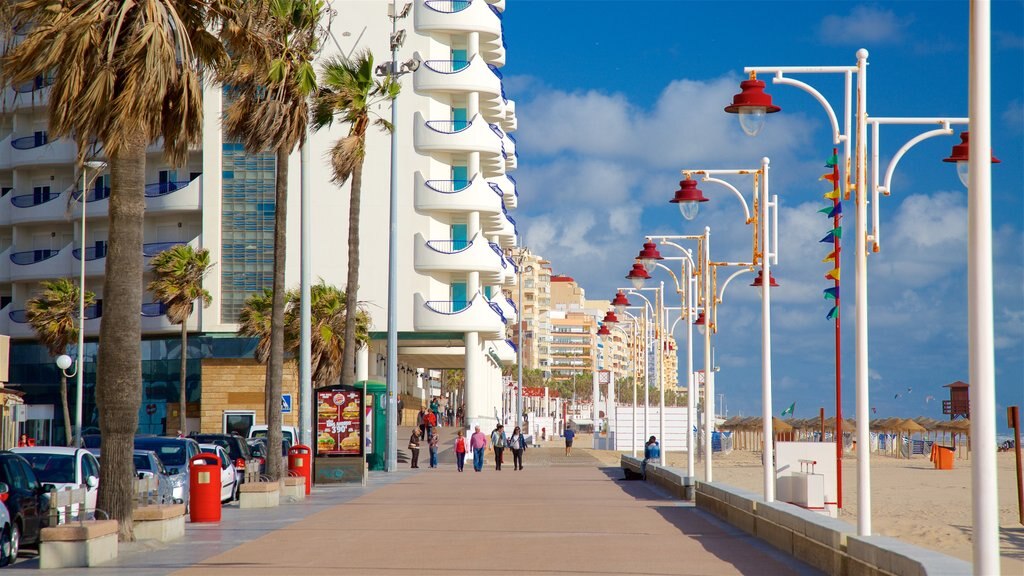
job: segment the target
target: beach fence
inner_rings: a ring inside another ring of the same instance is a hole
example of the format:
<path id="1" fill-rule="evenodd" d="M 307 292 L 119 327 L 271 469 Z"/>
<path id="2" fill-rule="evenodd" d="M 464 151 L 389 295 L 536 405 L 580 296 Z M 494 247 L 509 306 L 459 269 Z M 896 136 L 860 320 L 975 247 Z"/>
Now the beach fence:
<path id="1" fill-rule="evenodd" d="M 633 406 L 629 406 L 617 406 L 609 423 L 609 428 L 613 433 L 615 449 L 621 451 L 636 449 L 642 451 L 649 436 L 659 436 L 659 407 L 648 407 L 647 427 L 645 436 L 643 408 L 637 406 L 636 436 L 633 438 Z M 665 438 L 658 438 L 662 450 L 669 452 L 684 452 L 688 450 L 688 436 L 687 431 L 690 427 L 686 407 L 665 407 Z"/>

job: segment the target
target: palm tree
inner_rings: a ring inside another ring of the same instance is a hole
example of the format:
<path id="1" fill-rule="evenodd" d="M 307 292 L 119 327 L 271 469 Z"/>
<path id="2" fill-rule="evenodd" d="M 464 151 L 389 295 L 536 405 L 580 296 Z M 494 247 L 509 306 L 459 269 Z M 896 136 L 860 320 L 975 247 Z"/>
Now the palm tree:
<path id="1" fill-rule="evenodd" d="M 77 341 L 80 324 L 79 315 L 80 294 L 78 285 L 66 278 L 52 281 L 43 281 L 41 285 L 43 289 L 42 293 L 26 301 L 26 315 L 41 344 L 46 347 L 49 354 L 54 357 L 65 354 L 70 344 Z M 63 411 L 66 445 L 72 445 L 72 433 L 67 394 L 67 379 L 62 370 L 60 392 Z M 86 306 L 94 305 L 94 293 L 86 291 L 84 300 Z M 82 370 L 83 366 L 78 366 L 76 370 Z"/>
<path id="2" fill-rule="evenodd" d="M 272 288 L 270 315 L 271 328 L 268 355 L 268 377 L 266 381 L 268 442 L 270 446 L 281 445 L 281 399 L 285 342 L 285 313 L 286 297 L 284 283 L 286 245 L 286 222 L 288 163 L 291 152 L 305 142 L 309 116 L 308 98 L 316 89 L 316 76 L 312 63 L 319 51 L 323 0 L 250 0 L 241 4 L 237 21 L 239 25 L 226 30 L 225 36 L 233 57 L 231 66 L 222 71 L 220 81 L 231 88 L 223 124 L 227 136 L 243 143 L 249 152 L 275 151 L 276 157 L 275 208 Z M 270 450 L 267 465 L 271 479 L 277 481 L 281 467 L 280 451 Z"/>
<path id="3" fill-rule="evenodd" d="M 165 313 L 171 324 L 181 324 L 181 355 L 179 401 L 179 429 L 182 434 L 187 435 L 186 407 L 187 403 L 186 387 L 187 365 L 187 322 L 192 314 L 194 302 L 198 299 L 205 308 L 210 304 L 212 299 L 210 293 L 203 288 L 203 279 L 212 266 L 208 249 L 195 250 L 191 245 L 184 244 L 174 246 L 157 254 L 150 263 L 157 277 L 147 287 L 157 301 L 165 306 Z"/>
<path id="4" fill-rule="evenodd" d="M 328 285 L 322 280 L 311 287 L 311 377 L 314 388 L 330 385 L 338 382 L 342 367 L 342 360 L 345 344 L 344 337 L 344 324 L 347 317 L 347 298 L 345 293 L 335 286 Z M 298 339 L 294 337 L 300 333 L 299 294 L 293 291 L 293 300 L 287 314 L 288 331 L 297 348 Z M 369 344 L 369 316 L 364 310 L 358 310 L 356 317 L 356 338 L 359 345 Z"/>
<path id="5" fill-rule="evenodd" d="M 54 78 L 47 107 L 50 139 L 70 138 L 78 145 L 77 167 L 81 168 L 94 140 L 101 142 L 111 169 L 107 270 L 117 272 L 105 275 L 103 291 L 106 307 L 101 321 L 96 396 L 100 412 L 102 466 L 98 505 L 118 521 L 121 540 L 133 540 L 132 510 L 134 473 L 131 454 L 141 400 L 141 314 L 143 275 L 142 247 L 147 146 L 161 142 L 168 162 L 177 166 L 185 163 L 189 149 L 202 139 L 201 66 L 223 63 L 227 53 L 213 32 L 223 4 L 237 0 L 142 0 L 134 2 L 115 0 L 82 0 L 75 2 L 53 2 L 49 0 L 7 0 L 2 30 L 27 29 L 27 34 L 18 45 L 8 45 L 0 62 L 0 78 L 15 85 L 46 74 Z"/>
<path id="6" fill-rule="evenodd" d="M 334 180 L 339 186 L 351 179 L 348 240 L 348 268 L 346 294 L 350 301 L 357 301 L 359 273 L 359 236 L 362 172 L 366 149 L 366 134 L 376 107 L 381 101 L 396 99 L 401 86 L 388 75 L 382 80 L 375 79 L 372 53 L 362 50 L 352 58 L 335 57 L 328 60 L 322 67 L 323 86 L 317 98 L 313 127 L 318 130 L 333 123 L 335 118 L 349 125 L 349 134 L 337 142 L 330 153 Z M 350 386 L 354 381 L 355 352 L 357 347 L 355 315 L 348 315 L 345 320 L 344 339 L 345 343 L 342 366 L 342 383 Z M 379 116 L 371 122 L 386 132 L 392 131 L 391 123 Z"/>

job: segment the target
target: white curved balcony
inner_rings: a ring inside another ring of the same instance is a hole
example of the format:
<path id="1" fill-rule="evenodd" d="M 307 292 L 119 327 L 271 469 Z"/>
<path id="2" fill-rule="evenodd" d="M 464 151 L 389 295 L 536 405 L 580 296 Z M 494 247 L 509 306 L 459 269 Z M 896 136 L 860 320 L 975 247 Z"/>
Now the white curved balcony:
<path id="1" fill-rule="evenodd" d="M 197 212 L 201 210 L 202 186 L 202 177 L 197 177 L 189 181 L 179 181 L 147 184 L 145 188 L 146 212 L 166 214 L 188 212 Z"/>
<path id="2" fill-rule="evenodd" d="M 513 210 L 518 207 L 518 195 L 516 182 L 512 177 L 502 173 L 501 175 L 493 177 L 487 179 L 489 183 L 497 186 L 502 193 L 502 198 L 506 209 Z"/>
<path id="3" fill-rule="evenodd" d="M 494 352 L 496 357 L 503 363 L 508 364 L 513 364 L 517 362 L 518 358 L 517 350 L 514 344 L 510 341 L 506 339 L 501 339 L 490 341 L 490 345 Z"/>
<path id="4" fill-rule="evenodd" d="M 480 43 L 480 52 L 488 63 L 492 64 L 498 67 L 504 66 L 506 62 L 506 47 L 502 36 L 491 39 L 485 39 L 481 34 Z"/>
<path id="5" fill-rule="evenodd" d="M 501 311 L 507 323 L 513 323 L 517 321 L 518 316 L 518 312 L 513 302 L 504 295 L 503 293 L 499 292 L 489 301 L 498 307 Z"/>
<path id="6" fill-rule="evenodd" d="M 16 168 L 27 165 L 56 165 L 71 164 L 76 160 L 77 146 L 72 140 L 64 138 L 50 141 L 47 131 L 38 134 L 15 135 L 9 143 L 10 149 L 10 168 Z"/>
<path id="7" fill-rule="evenodd" d="M 499 160 L 504 161 L 501 155 L 501 136 L 492 130 L 490 126 L 478 115 L 469 121 L 436 120 L 426 121 L 420 112 L 416 112 L 414 119 L 414 146 L 418 152 L 443 152 L 447 153 L 470 152 L 479 152 L 482 156 L 481 160 L 488 159 L 493 163 Z"/>
<path id="8" fill-rule="evenodd" d="M 517 285 L 518 279 L 518 272 L 514 262 L 509 258 L 505 258 L 508 265 L 505 270 L 506 274 L 502 284 L 505 287 L 513 287 Z"/>
<path id="9" fill-rule="evenodd" d="M 37 108 L 42 108 L 47 106 L 52 82 L 52 78 L 38 77 L 35 80 L 23 83 L 17 86 L 12 86 L 10 90 L 4 91 L 4 104 L 8 111 L 14 111 Z"/>
<path id="10" fill-rule="evenodd" d="M 9 256 L 10 264 L 10 281 L 29 281 L 59 278 L 69 276 L 79 268 L 73 266 L 79 262 L 72 257 L 71 245 L 69 244 L 61 249 L 46 249 L 22 251 L 13 251 Z"/>
<path id="11" fill-rule="evenodd" d="M 142 304 L 141 315 L 141 330 L 143 334 L 168 334 L 173 333 L 177 334 L 181 332 L 181 326 L 177 324 L 172 324 L 168 319 L 165 313 L 165 309 L 162 304 L 155 302 L 146 302 Z M 201 313 L 197 307 L 195 312 L 190 316 L 187 322 L 188 329 L 191 331 L 199 331 L 199 318 Z"/>
<path id="12" fill-rule="evenodd" d="M 494 9 L 484 0 L 416 0 L 414 12 L 414 23 L 416 31 L 422 33 L 438 32 L 447 33 L 462 33 L 479 32 L 482 40 L 500 38 L 502 33 L 500 10 Z"/>
<path id="13" fill-rule="evenodd" d="M 516 169 L 518 165 L 517 146 L 516 139 L 506 132 L 503 139 L 503 149 L 505 153 L 505 167 L 508 172 Z"/>
<path id="14" fill-rule="evenodd" d="M 470 240 L 425 240 L 421 233 L 417 233 L 414 238 L 414 268 L 418 273 L 449 272 L 479 272 L 481 283 L 498 283 L 504 276 L 504 270 L 507 265 L 499 247 L 490 244 L 479 233 Z"/>
<path id="15" fill-rule="evenodd" d="M 68 215 L 80 214 L 80 204 L 74 202 L 69 205 L 70 191 L 66 193 L 59 190 L 52 190 L 47 193 L 23 193 L 17 189 L 7 194 L 6 203 L 9 207 L 10 223 L 14 225 L 37 222 L 64 221 Z"/>
<path id="16" fill-rule="evenodd" d="M 478 175 L 469 181 L 443 180 L 426 180 L 419 171 L 415 174 L 414 197 L 414 207 L 418 213 L 455 213 L 478 212 L 493 215 L 499 215 L 503 204 L 502 191 L 491 185 L 489 180 Z"/>
<path id="17" fill-rule="evenodd" d="M 14 339 L 20 339 L 37 338 L 36 333 L 28 322 L 23 305 L 21 309 L 15 308 L 13 303 L 6 306 L 0 310 L 3 316 L 2 322 L 0 325 L 5 327 L 4 333 Z"/>
<path id="18" fill-rule="evenodd" d="M 495 339 L 504 338 L 505 328 L 505 321 L 499 309 L 486 300 L 482 294 L 478 293 L 468 302 L 455 302 L 448 300 L 426 300 L 422 294 L 414 293 L 414 330 L 418 332 L 479 332 L 484 339 Z"/>
<path id="19" fill-rule="evenodd" d="M 413 78 L 415 91 L 419 93 L 429 92 L 450 93 L 478 92 L 484 95 L 501 95 L 501 81 L 491 70 L 480 55 L 475 55 L 468 62 L 457 60 L 425 60 L 414 73 Z"/>
<path id="20" fill-rule="evenodd" d="M 0 142 L 0 170 L 11 169 L 11 153 L 13 149 L 11 143 L 14 138 L 14 134 L 7 134 Z"/>
<path id="21" fill-rule="evenodd" d="M 518 124 L 515 108 L 516 108 L 515 101 L 511 99 L 506 99 L 504 102 L 505 116 L 502 125 L 503 129 L 507 132 L 512 132 L 517 130 Z"/>
<path id="22" fill-rule="evenodd" d="M 85 263 L 85 273 L 87 277 L 102 277 L 105 272 L 105 268 L 108 244 L 104 241 L 86 247 L 84 251 Z M 79 248 L 74 248 L 72 251 L 74 270 L 80 273 L 81 267 L 81 256 L 83 251 Z"/>
<path id="23" fill-rule="evenodd" d="M 497 243 L 501 249 L 516 247 L 517 243 L 517 231 L 515 221 L 506 213 L 503 218 L 498 219 L 493 225 L 493 229 L 485 225 L 485 233 L 489 236 L 493 236 L 497 237 Z"/>

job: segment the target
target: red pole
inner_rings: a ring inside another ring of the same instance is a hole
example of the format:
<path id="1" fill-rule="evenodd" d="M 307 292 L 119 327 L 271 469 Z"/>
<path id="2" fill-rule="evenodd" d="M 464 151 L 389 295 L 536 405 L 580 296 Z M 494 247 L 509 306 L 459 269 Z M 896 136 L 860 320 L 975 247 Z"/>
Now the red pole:
<path id="1" fill-rule="evenodd" d="M 837 507 L 842 510 L 843 495 L 842 490 L 843 430 L 842 402 L 841 391 L 842 387 L 841 364 L 841 314 L 839 289 L 840 281 L 838 275 L 834 280 L 834 286 L 836 290 L 836 300 L 835 304 L 837 311 L 835 319 L 835 364 L 836 394 L 836 424 L 835 428 L 837 487 Z M 840 238 L 837 234 L 834 238 L 835 268 L 840 269 L 841 255 Z M 834 190 L 838 192 L 839 188 L 839 170 L 838 162 L 833 166 Z M 837 210 L 833 217 L 834 229 L 840 225 L 840 215 Z M 833 198 L 834 206 L 838 206 L 840 202 L 839 197 Z M 833 156 L 837 155 L 838 149 L 833 147 Z M 868 447 L 858 447 L 858 449 L 865 449 Z"/>
<path id="2" fill-rule="evenodd" d="M 821 433 L 821 442 L 825 442 L 825 413 L 824 408 L 820 408 L 819 417 Z"/>
<path id="3" fill-rule="evenodd" d="M 1019 516 L 1019 522 L 1024 526 L 1024 480 L 1022 480 L 1021 442 L 1019 422 L 1019 410 L 1018 406 L 1009 406 L 1008 410 L 1009 426 L 1014 429 L 1017 488 L 1017 493 Z"/>

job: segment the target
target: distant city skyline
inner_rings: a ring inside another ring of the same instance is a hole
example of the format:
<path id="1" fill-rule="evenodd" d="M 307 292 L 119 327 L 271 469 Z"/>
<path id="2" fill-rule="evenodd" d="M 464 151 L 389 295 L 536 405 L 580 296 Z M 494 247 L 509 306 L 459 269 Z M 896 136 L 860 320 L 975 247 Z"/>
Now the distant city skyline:
<path id="1" fill-rule="evenodd" d="M 793 65 L 853 65 L 858 48 L 869 50 L 868 111 L 873 116 L 967 117 L 968 2 L 894 2 L 872 3 L 559 2 L 522 0 L 506 16 L 508 45 L 516 47 L 503 71 L 507 89 L 518 96 L 520 170 L 516 174 L 524 201 L 519 220 L 526 244 L 552 262 L 553 272 L 575 277 L 591 299 L 613 297 L 647 234 L 698 233 L 711 226 L 713 260 L 737 260 L 750 255 L 750 233 L 737 200 L 711 184 L 700 186 L 710 199 L 693 222 L 684 222 L 669 201 L 684 168 L 757 168 L 763 155 L 771 158 L 772 193 L 779 195 L 779 262 L 772 272 L 782 286 L 773 292 L 774 415 L 796 401 L 795 417 L 812 417 L 823 406 L 830 415 L 835 403 L 833 324 L 827 320 L 825 245 L 818 242 L 832 226 L 819 212 L 829 183 L 819 180 L 833 145 L 826 114 L 815 100 L 800 90 L 768 83 L 767 90 L 784 111 L 770 116 L 761 135 L 750 139 L 723 108 L 738 90 L 744 66 Z M 892 196 L 881 198 L 882 251 L 869 257 L 869 350 L 872 417 L 923 415 L 940 419 L 946 384 L 969 380 L 966 332 L 967 193 L 950 164 L 942 163 L 959 137 L 933 137 L 909 151 L 895 171 Z M 1003 162 L 993 167 L 996 370 L 998 430 L 1005 431 L 1005 405 L 1024 403 L 1024 235 L 1024 200 L 1020 183 L 1024 177 L 1024 1 L 993 2 L 992 59 L 993 150 Z M 731 284 L 719 309 L 719 333 L 715 336 L 716 392 L 724 394 L 731 414 L 760 414 L 760 316 L 758 294 L 744 275 Z M 844 219 L 843 298 L 843 415 L 854 413 L 853 201 Z M 926 129 L 891 126 L 881 131 L 881 169 L 906 141 Z M 820 90 L 843 117 L 842 78 L 836 74 L 800 77 Z M 749 178 L 733 182 L 749 195 Z M 655 281 L 673 282 L 669 276 L 654 272 Z"/>

